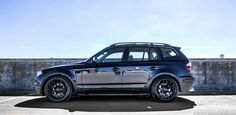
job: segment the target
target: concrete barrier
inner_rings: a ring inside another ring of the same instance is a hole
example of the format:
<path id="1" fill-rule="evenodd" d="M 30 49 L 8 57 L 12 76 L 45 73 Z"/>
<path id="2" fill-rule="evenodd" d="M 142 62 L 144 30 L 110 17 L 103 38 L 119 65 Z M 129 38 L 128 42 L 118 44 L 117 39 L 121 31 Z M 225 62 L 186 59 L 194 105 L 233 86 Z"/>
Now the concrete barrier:
<path id="1" fill-rule="evenodd" d="M 195 93 L 199 92 L 203 92 L 208 93 L 208 92 L 225 93 L 236 93 L 236 59 L 192 59 L 191 61 L 193 66 L 193 70 L 192 72 L 194 76 L 195 80 L 193 86 L 194 91 Z"/>
<path id="2" fill-rule="evenodd" d="M 40 70 L 51 66 L 69 63 L 79 62 L 85 59 L 0 59 L 0 94 L 7 93 L 31 93 L 35 92 L 34 87 L 34 79 L 36 72 Z M 194 93 L 210 93 L 214 92 L 227 93 L 236 93 L 236 59 L 190 59 L 192 63 L 193 67 L 192 73 L 194 74 L 195 81 L 191 90 Z"/>

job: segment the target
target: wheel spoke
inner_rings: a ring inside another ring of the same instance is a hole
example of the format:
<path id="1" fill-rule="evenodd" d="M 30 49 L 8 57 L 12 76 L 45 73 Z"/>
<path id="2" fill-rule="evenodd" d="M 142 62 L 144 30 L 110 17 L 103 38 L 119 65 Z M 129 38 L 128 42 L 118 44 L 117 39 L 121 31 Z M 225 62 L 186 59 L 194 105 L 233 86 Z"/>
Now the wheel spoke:
<path id="1" fill-rule="evenodd" d="M 156 94 L 160 96 L 159 97 L 163 99 L 167 99 L 173 96 L 174 93 L 173 93 L 175 89 L 175 85 L 174 85 L 173 81 L 172 81 L 168 79 L 163 79 L 159 81 L 156 86 L 155 91 L 156 89 Z"/>
<path id="2" fill-rule="evenodd" d="M 64 82 L 64 81 L 58 79 L 54 79 L 56 80 L 51 81 L 48 86 L 48 90 L 47 90 L 49 95 L 56 99 L 59 99 L 65 97 L 67 92 L 67 88 Z"/>

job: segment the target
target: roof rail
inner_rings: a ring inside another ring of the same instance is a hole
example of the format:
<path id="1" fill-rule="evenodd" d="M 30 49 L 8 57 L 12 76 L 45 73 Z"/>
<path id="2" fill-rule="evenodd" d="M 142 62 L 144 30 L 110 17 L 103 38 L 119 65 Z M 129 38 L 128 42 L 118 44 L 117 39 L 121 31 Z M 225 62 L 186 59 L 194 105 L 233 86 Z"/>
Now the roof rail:
<path id="1" fill-rule="evenodd" d="M 115 43 L 110 46 L 126 45 L 158 45 L 167 46 L 171 46 L 171 45 L 164 43 L 150 42 L 117 42 L 119 43 Z"/>

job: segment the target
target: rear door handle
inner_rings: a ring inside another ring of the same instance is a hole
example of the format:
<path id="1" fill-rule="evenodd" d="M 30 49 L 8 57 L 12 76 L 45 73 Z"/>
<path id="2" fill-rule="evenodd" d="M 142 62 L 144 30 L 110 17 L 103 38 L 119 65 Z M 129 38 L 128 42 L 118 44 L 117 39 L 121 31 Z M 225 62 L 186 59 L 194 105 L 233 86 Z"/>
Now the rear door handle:
<path id="1" fill-rule="evenodd" d="M 140 67 L 135 67 L 134 70 L 140 70 Z"/>
<path id="2" fill-rule="evenodd" d="M 155 66 L 152 66 L 148 69 L 153 70 L 157 70 L 159 68 Z"/>
<path id="3" fill-rule="evenodd" d="M 119 72 L 120 70 L 120 68 L 114 67 L 112 70 L 115 72 Z"/>

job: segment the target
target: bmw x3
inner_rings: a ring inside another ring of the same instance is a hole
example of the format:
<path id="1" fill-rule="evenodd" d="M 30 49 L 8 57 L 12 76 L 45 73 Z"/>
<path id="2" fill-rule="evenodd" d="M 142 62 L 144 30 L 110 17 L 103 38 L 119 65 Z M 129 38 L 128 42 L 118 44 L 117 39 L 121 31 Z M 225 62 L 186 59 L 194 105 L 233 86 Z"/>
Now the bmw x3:
<path id="1" fill-rule="evenodd" d="M 71 64 L 57 66 L 44 69 L 38 72 L 35 78 L 35 86 L 37 93 L 44 95 L 50 100 L 56 102 L 60 102 L 69 100 L 71 96 L 80 94 L 83 95 L 103 94 L 124 95 L 150 95 L 155 101 L 168 102 L 172 101 L 177 97 L 179 92 L 187 92 L 191 88 L 194 79 L 190 72 L 192 68 L 191 63 L 185 55 L 181 52 L 179 47 L 163 43 L 137 42 L 122 42 L 113 44 L 97 53 L 90 58 L 82 62 Z"/>

